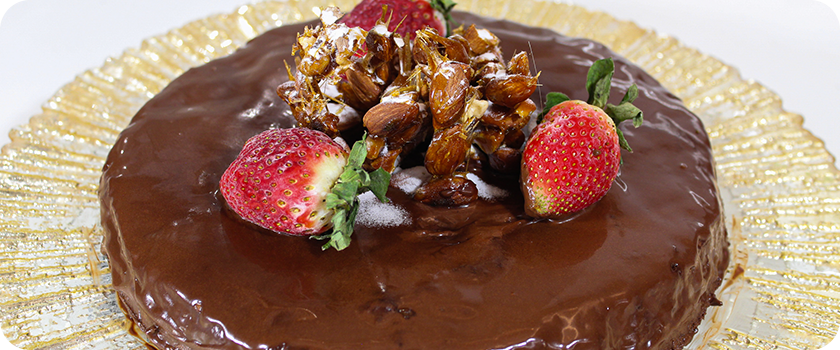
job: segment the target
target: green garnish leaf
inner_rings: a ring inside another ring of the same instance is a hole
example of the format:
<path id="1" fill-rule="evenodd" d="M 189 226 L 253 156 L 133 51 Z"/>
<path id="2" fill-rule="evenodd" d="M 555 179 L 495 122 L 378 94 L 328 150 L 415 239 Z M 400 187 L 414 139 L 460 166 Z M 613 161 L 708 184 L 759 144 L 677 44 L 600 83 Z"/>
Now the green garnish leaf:
<path id="1" fill-rule="evenodd" d="M 343 206 L 348 204 L 347 201 L 340 197 L 334 193 L 328 193 L 325 200 L 325 205 L 329 208 L 334 208 Z"/>
<path id="2" fill-rule="evenodd" d="M 358 193 L 358 190 L 361 184 L 359 180 L 359 176 L 357 174 L 349 179 L 345 180 L 340 178 L 339 181 L 345 181 L 337 183 L 333 188 L 331 192 L 336 194 L 339 198 L 349 203 L 353 201 Z"/>
<path id="3" fill-rule="evenodd" d="M 382 202 L 388 202 L 386 195 L 387 190 L 389 186 L 391 175 L 390 173 L 380 168 L 370 173 L 371 181 L 369 187 L 376 197 Z"/>
<path id="4" fill-rule="evenodd" d="M 332 247 L 339 251 L 349 247 L 359 206 L 358 195 L 367 191 L 372 191 L 379 200 L 385 203 L 388 199 L 384 196 L 389 186 L 391 175 L 386 171 L 379 169 L 369 173 L 362 168 L 367 152 L 365 141 L 367 134 L 362 139 L 356 142 L 350 152 L 347 163 L 342 173 L 332 188 L 331 193 L 327 194 L 325 203 L 327 208 L 333 211 L 331 222 L 333 226 L 332 231 L 312 238 L 322 240 L 329 240 L 321 248 L 325 250 Z"/>
<path id="5" fill-rule="evenodd" d="M 626 120 L 632 120 L 634 127 L 638 128 L 643 122 L 643 112 L 632 103 L 638 96 L 638 87 L 633 83 L 629 88 L 619 105 L 607 104 L 604 108 L 605 113 L 613 119 L 619 139 L 619 143 L 620 147 L 632 153 L 632 151 L 622 132 L 618 127 L 620 123 Z"/>
<path id="6" fill-rule="evenodd" d="M 607 105 L 604 110 L 613 120 L 616 125 L 626 120 L 632 120 L 634 127 L 640 127 L 643 121 L 643 112 L 631 103 L 626 102 L 618 105 L 618 106 L 610 104 Z"/>
<path id="7" fill-rule="evenodd" d="M 632 84 L 628 89 L 621 101 L 621 104 L 626 103 L 632 103 L 638 96 L 638 88 L 636 84 Z"/>
<path id="8" fill-rule="evenodd" d="M 348 157 L 348 163 L 345 168 L 345 172 L 351 168 L 353 169 L 361 167 L 365 159 L 367 151 L 365 144 L 366 135 L 360 140 L 355 142 L 352 148 Z"/>
<path id="9" fill-rule="evenodd" d="M 549 112 L 551 108 L 563 102 L 570 100 L 568 96 L 562 93 L 556 92 L 549 92 L 546 96 L 546 103 L 542 111 L 537 118 L 537 124 L 540 124 L 543 120 L 544 116 Z"/>
<path id="10" fill-rule="evenodd" d="M 609 96 L 611 81 L 615 68 L 613 58 L 608 58 L 595 61 L 590 68 L 587 75 L 586 88 L 589 95 L 588 104 L 603 108 L 606 106 Z"/>
<path id="11" fill-rule="evenodd" d="M 457 25 L 452 16 L 451 17 L 451 12 L 454 7 L 457 3 L 451 0 L 433 0 L 429 2 L 433 9 L 439 12 L 443 15 L 445 22 L 446 27 L 446 31 L 445 36 L 450 36 L 451 34 L 453 24 Z"/>
<path id="12" fill-rule="evenodd" d="M 616 132 L 618 136 L 619 142 L 619 146 L 624 149 L 632 153 L 633 152 L 629 145 L 629 144 L 624 136 L 623 132 L 620 129 L 616 128 Z M 622 165 L 623 163 L 623 158 L 622 160 Z"/>
<path id="13" fill-rule="evenodd" d="M 611 82 L 615 69 L 615 64 L 612 58 L 595 60 L 587 74 L 586 88 L 589 93 L 588 104 L 601 108 L 613 120 L 619 140 L 619 146 L 628 151 L 633 152 L 619 127 L 620 123 L 626 120 L 632 120 L 635 127 L 641 126 L 643 122 L 643 112 L 631 103 L 640 95 L 636 83 L 630 86 L 619 104 L 615 105 L 607 103 L 609 97 Z M 569 97 L 562 93 L 552 92 L 546 95 L 546 105 L 538 116 L 537 123 L 541 123 L 545 115 L 556 105 L 569 100 Z"/>

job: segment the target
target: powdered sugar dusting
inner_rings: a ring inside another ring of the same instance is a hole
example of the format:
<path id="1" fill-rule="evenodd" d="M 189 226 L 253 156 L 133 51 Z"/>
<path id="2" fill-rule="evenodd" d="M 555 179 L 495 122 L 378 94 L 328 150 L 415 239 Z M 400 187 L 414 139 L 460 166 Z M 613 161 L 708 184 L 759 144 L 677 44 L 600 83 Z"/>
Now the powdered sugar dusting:
<path id="1" fill-rule="evenodd" d="M 320 18 L 322 22 L 325 26 L 333 24 L 337 22 L 344 14 L 336 7 L 329 7 L 322 10 L 320 14 Z"/>
<path id="2" fill-rule="evenodd" d="M 413 194 L 419 187 L 430 179 L 431 179 L 431 174 L 426 170 L 424 166 L 417 166 L 409 169 L 399 170 L 392 175 L 391 181 L 391 185 L 398 188 L 407 194 Z"/>
<path id="3" fill-rule="evenodd" d="M 483 29 L 477 29 L 476 31 L 480 38 L 484 39 L 484 40 L 489 42 L 494 40 L 496 38 L 495 37 L 489 30 L 485 29 L 481 28 Z"/>
<path id="4" fill-rule="evenodd" d="M 369 227 L 379 227 L 377 228 L 398 226 L 411 224 L 411 220 L 408 214 L 403 208 L 392 203 L 381 203 L 372 192 L 366 192 L 358 196 L 360 204 L 355 223 L 361 225 Z"/>
<path id="5" fill-rule="evenodd" d="M 496 200 L 501 199 L 509 195 L 508 191 L 505 190 L 486 183 L 482 180 L 476 175 L 469 172 L 466 177 L 470 180 L 474 182 L 478 191 L 478 196 L 483 199 L 488 200 Z"/>

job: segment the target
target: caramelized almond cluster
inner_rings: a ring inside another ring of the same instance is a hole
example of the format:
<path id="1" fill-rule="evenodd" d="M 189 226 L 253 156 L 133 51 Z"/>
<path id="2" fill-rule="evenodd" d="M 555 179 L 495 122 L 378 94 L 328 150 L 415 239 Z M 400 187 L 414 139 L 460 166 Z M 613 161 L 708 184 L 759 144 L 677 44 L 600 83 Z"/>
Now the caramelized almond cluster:
<path id="1" fill-rule="evenodd" d="M 336 8 L 328 8 L 321 14 L 322 25 L 299 34 L 293 53 L 301 54 L 296 58 L 297 70 L 293 73 L 287 68 L 291 80 L 278 88 L 278 95 L 289 104 L 296 120 L 302 126 L 322 131 L 334 137 L 361 122 L 368 132 L 366 168 L 392 171 L 399 166 L 400 158 L 420 145 L 429 142 L 424 165 L 433 178 L 416 192 L 415 199 L 433 205 L 463 205 L 475 200 L 478 192 L 474 183 L 464 176 L 470 159 L 480 150 L 487 155 L 493 168 L 507 173 L 519 169 L 520 149 L 525 140 L 522 130 L 537 107 L 530 98 L 536 88 L 538 76 L 531 75 L 527 55 L 523 52 L 515 54 L 507 64 L 503 61 L 499 38 L 489 31 L 471 26 L 457 29 L 447 38 L 429 27 L 416 32 L 413 40 L 388 31 L 389 20 L 383 16 L 370 31 L 335 22 L 341 15 Z"/>

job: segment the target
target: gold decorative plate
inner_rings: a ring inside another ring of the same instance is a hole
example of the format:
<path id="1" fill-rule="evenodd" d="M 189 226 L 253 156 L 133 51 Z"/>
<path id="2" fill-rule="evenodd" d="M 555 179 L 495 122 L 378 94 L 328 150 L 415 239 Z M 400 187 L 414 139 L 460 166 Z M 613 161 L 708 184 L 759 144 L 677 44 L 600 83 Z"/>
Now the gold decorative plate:
<path id="1" fill-rule="evenodd" d="M 742 79 L 735 69 L 669 38 L 602 13 L 588 11 L 575 5 L 538 1 L 524 7 L 519 0 L 460 0 L 459 9 L 550 28 L 565 34 L 598 40 L 638 64 L 684 100 L 704 122 L 711 137 L 734 257 L 719 295 L 725 306 L 712 308 L 690 348 L 736 349 L 750 348 L 817 349 L 831 341 L 840 326 L 840 173 L 820 140 L 802 128 L 802 117 L 782 110 L 780 98 L 757 83 Z M 117 135 L 147 100 L 187 69 L 228 54 L 258 34 L 282 24 L 315 18 L 313 8 L 332 4 L 351 9 L 354 1 L 289 0 L 265 2 L 244 6 L 232 14 L 212 16 L 148 40 L 97 68 L 86 72 L 59 90 L 27 125 L 11 130 L 12 143 L 3 147 L 0 160 L 0 326 L 11 343 L 26 349 L 146 349 L 141 342 L 131 335 L 129 325 L 116 303 L 107 262 L 100 251 L 101 235 L 97 189 L 102 164 Z"/>

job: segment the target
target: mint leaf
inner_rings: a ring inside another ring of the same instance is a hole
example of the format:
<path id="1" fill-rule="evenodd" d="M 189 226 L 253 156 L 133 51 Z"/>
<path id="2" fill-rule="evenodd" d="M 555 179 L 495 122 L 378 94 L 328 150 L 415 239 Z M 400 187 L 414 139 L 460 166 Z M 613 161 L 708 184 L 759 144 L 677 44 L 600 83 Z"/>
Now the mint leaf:
<path id="1" fill-rule="evenodd" d="M 339 183 L 333 187 L 332 193 L 336 194 L 338 197 L 348 203 L 352 203 L 358 193 L 359 186 L 359 182 L 351 180 L 351 181 Z"/>

